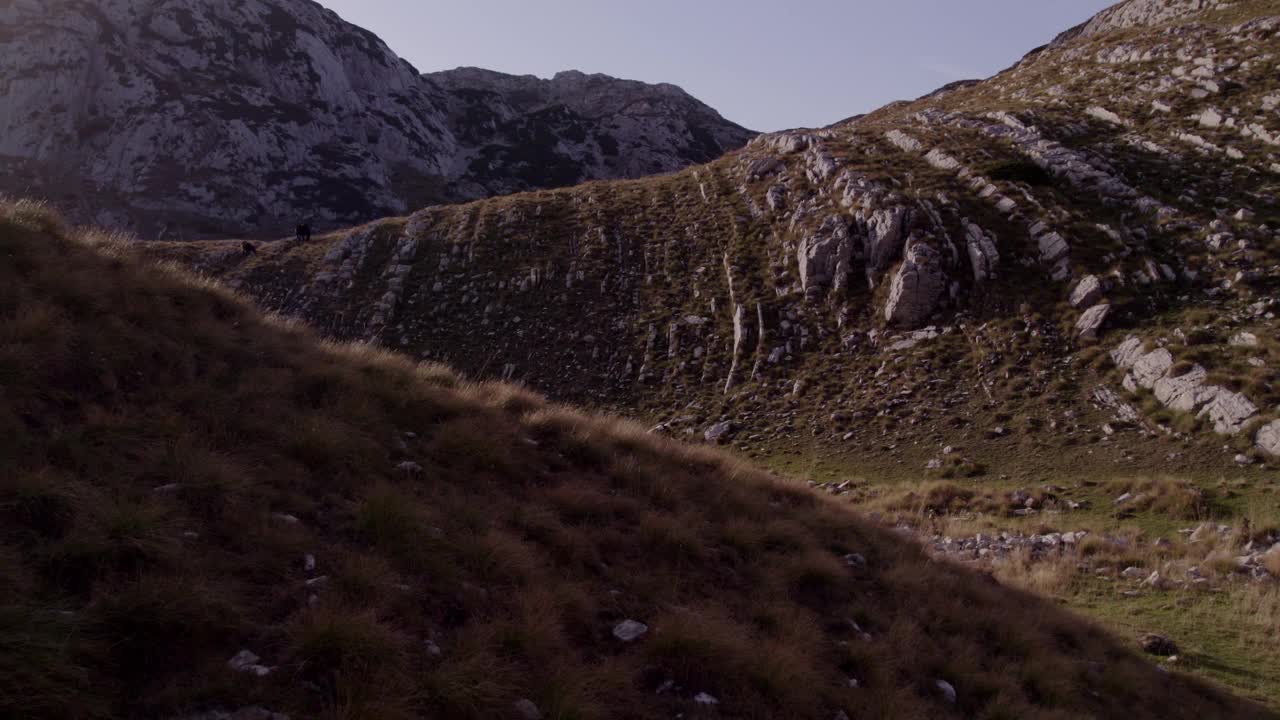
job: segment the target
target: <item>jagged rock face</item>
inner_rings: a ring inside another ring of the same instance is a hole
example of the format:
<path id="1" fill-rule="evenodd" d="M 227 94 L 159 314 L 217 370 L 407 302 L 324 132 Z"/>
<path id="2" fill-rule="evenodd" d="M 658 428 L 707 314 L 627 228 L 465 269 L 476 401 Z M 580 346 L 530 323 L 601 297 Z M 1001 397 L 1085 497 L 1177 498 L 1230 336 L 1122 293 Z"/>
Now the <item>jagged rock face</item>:
<path id="1" fill-rule="evenodd" d="M 653 85 L 572 71 L 559 73 L 551 80 L 508 75 L 470 67 L 426 75 L 426 79 L 441 90 L 452 130 L 465 147 L 458 187 L 464 195 L 477 197 L 509 193 L 539 187 L 569 185 L 589 179 L 634 178 L 677 170 L 694 163 L 707 162 L 743 145 L 752 135 L 671 84 Z"/>
<path id="2" fill-rule="evenodd" d="M 1161 437 L 1185 426 L 1240 436 L 1280 416 L 1280 303 L 1280 146 L 1268 141 L 1280 132 L 1280 7 L 1268 0 L 1155 25 L 1093 32 L 1053 44 L 992 79 L 887 108 L 829 128 L 764 135 L 716 162 L 665 176 L 498 198 L 466 206 L 436 207 L 327 240 L 328 261 L 311 249 L 276 243 L 251 260 L 205 246 L 157 248 L 229 278 L 272 308 L 305 317 L 332 335 L 380 342 L 424 358 L 446 360 L 473 374 L 518 379 L 559 398 L 654 414 L 665 429 L 699 436 L 711 424 L 734 420 L 736 444 L 803 433 L 833 444 L 891 445 L 875 433 L 917 433 L 933 442 L 1007 399 L 1008 414 L 1061 430 L 1045 436 L 1068 438 L 1087 410 Z M 1142 415 L 1150 392 L 1166 410 L 1154 415 L 1191 414 L 1190 423 Z M 940 385 L 961 390 L 935 403 Z M 1110 374 L 1103 355 L 1126 372 Z"/>
<path id="3" fill-rule="evenodd" d="M 1230 1 L 1216 0 L 1126 0 L 1102 12 L 1081 26 L 1066 33 L 1058 39 L 1058 43 L 1083 37 L 1089 37 L 1120 29 L 1148 26 L 1177 20 L 1196 15 L 1205 11 L 1230 5 Z"/>
<path id="4" fill-rule="evenodd" d="M 49 195 L 79 220 L 171 237 L 280 233 L 303 220 L 321 226 L 363 222 L 430 204 L 597 179 L 635 177 L 711 160 L 752 136 L 676 88 L 566 72 L 549 81 L 467 69 L 423 76 L 373 36 L 309 0 L 15 0 L 0 9 L 0 167 L 5 170 L 0 191 Z"/>
<path id="5" fill-rule="evenodd" d="M 937 251 L 925 243 L 916 243 L 909 248 L 906 258 L 893 279 L 885 309 L 885 319 L 892 325 L 904 327 L 916 327 L 933 313 L 946 289 L 946 280 Z"/>

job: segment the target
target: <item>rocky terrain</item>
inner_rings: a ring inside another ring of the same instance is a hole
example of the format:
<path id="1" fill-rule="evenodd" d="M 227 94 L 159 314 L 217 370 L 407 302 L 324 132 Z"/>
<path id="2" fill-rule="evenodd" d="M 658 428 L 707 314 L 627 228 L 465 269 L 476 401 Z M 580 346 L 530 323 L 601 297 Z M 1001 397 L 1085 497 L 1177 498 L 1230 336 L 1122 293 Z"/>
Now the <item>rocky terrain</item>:
<path id="1" fill-rule="evenodd" d="M 152 718 L 190 720 L 577 718 L 581 719 L 926 717 L 931 718 L 1274 718 L 1276 714 L 1185 674 L 1166 672 L 1137 655 L 1138 648 L 1044 600 L 926 555 L 921 548 L 794 482 L 751 468 L 715 449 L 676 443 L 617 419 L 583 414 L 511 385 L 467 383 L 447 368 L 364 346 L 331 344 L 301 325 L 271 318 L 217 286 L 138 256 L 137 248 L 106 232 L 69 232 L 58 217 L 34 202 L 0 204 L 0 461 L 0 716 L 36 720 Z M 1173 641 L 1162 637 L 1143 646 L 1168 655 Z"/>
<path id="2" fill-rule="evenodd" d="M 373 36 L 309 0 L 226 2 L 207 0 L 12 0 L 0 10 L 0 191 L 51 198 L 77 220 L 168 238 L 284 235 L 301 221 L 322 227 L 355 224 L 437 203 L 609 178 L 640 177 L 715 159 L 753 136 L 677 88 L 567 71 L 548 81 L 469 69 L 422 75 Z"/>
<path id="3" fill-rule="evenodd" d="M 421 357 L 449 361 L 471 375 L 518 380 L 557 397 L 651 418 L 656 430 L 777 454 L 812 446 L 949 473 L 980 471 L 985 462 L 941 461 L 940 448 L 956 444 L 1042 472 L 1073 456 L 1138 469 L 1274 464 L 1280 450 L 1280 353 L 1276 293 L 1280 286 L 1280 3 L 1132 0 L 1112 8 L 989 80 L 960 85 L 827 128 L 761 136 L 725 158 L 669 176 L 525 194 L 421 211 L 335 234 L 309 245 L 269 243 L 253 258 L 241 258 L 238 245 L 172 245 L 155 248 L 245 289 L 270 309 L 302 317 L 335 337 L 371 341 Z"/>

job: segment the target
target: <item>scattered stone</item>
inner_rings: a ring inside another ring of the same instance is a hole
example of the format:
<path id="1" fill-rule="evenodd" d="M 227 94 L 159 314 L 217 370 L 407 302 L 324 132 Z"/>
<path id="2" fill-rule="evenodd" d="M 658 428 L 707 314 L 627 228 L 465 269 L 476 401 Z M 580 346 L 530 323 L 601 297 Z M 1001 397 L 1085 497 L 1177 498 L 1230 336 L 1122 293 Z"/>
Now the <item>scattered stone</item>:
<path id="1" fill-rule="evenodd" d="M 528 699 L 523 698 L 516 701 L 513 705 L 514 710 L 519 716 L 525 720 L 542 720 L 543 716 L 537 705 Z"/>
<path id="2" fill-rule="evenodd" d="M 613 629 L 613 634 L 618 640 L 628 643 L 635 641 L 644 635 L 648 632 L 648 626 L 635 620 L 627 619 L 616 625 Z"/>
<path id="3" fill-rule="evenodd" d="M 694 697 L 694 702 L 700 705 L 709 706 L 719 705 L 719 700 L 713 696 L 705 692 L 699 692 Z"/>
<path id="4" fill-rule="evenodd" d="M 1167 657 L 1179 654 L 1178 646 L 1171 640 L 1164 636 L 1152 633 L 1149 633 L 1142 636 L 1139 640 L 1139 644 L 1143 651 L 1148 654 Z"/>
<path id="5" fill-rule="evenodd" d="M 728 440 L 733 431 L 734 427 L 731 421 L 723 421 L 713 425 L 705 431 L 704 438 L 707 442 L 720 444 Z"/>
<path id="6" fill-rule="evenodd" d="M 949 704 L 954 705 L 957 701 L 957 692 L 953 685 L 945 680 L 940 679 L 936 680 L 935 685 L 942 694 L 944 700 Z"/>
<path id="7" fill-rule="evenodd" d="M 228 667 L 235 671 L 254 675 L 259 677 L 263 677 L 271 673 L 273 669 L 260 664 L 260 657 L 247 649 L 243 649 L 227 662 Z"/>
<path id="8" fill-rule="evenodd" d="M 411 461 L 405 461 L 400 463 L 396 466 L 397 470 L 407 475 L 421 475 L 423 472 L 423 468 L 419 463 Z"/>

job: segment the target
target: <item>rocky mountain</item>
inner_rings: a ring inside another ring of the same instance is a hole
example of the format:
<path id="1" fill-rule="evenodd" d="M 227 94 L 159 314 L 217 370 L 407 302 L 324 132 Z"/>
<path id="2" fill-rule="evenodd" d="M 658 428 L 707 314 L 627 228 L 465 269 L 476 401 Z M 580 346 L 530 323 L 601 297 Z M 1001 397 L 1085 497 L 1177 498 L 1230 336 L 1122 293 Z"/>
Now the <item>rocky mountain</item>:
<path id="1" fill-rule="evenodd" d="M 10 0 L 0 10 L 0 192 L 50 197 L 77 220 L 134 230 L 146 236 L 191 237 L 282 234 L 303 219 L 321 227 L 358 223 L 436 203 L 604 179 L 660 173 L 715 159 L 753 136 L 673 85 L 649 85 L 568 71 L 548 81 L 469 69 L 422 75 L 373 36 L 310 0 Z"/>
<path id="2" fill-rule="evenodd" d="M 1252 0 L 1227 3 L 1130 1 L 1113 8 L 996 77 L 886 108 L 831 128 L 763 136 L 721 160 L 670 176 L 519 195 L 417 212 L 334 235 L 315 245 L 272 244 L 250 260 L 220 246 L 175 246 L 166 250 L 245 289 L 270 308 L 303 317 L 334 336 L 370 340 L 426 358 L 446 360 L 473 374 L 521 380 L 552 395 L 650 417 L 660 430 L 733 442 L 747 451 L 786 452 L 811 445 L 856 454 L 860 462 L 932 462 L 944 444 L 986 449 L 1036 472 L 1053 468 L 1065 456 L 1101 453 L 1122 467 L 1156 470 L 1172 459 L 1187 467 L 1275 461 L 1280 424 L 1280 348 L 1276 293 L 1280 286 L 1280 2 Z"/>

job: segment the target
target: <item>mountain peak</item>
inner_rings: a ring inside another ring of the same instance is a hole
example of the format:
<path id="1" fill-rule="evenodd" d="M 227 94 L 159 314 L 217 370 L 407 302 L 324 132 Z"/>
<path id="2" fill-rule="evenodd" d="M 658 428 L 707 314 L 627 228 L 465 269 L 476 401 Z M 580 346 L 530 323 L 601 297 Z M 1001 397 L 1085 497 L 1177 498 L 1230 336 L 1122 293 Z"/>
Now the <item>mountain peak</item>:
<path id="1" fill-rule="evenodd" d="M 568 71 L 548 80 L 471 68 L 421 75 L 377 38 L 310 0 L 219 2 L 211 0 L 106 0 L 96 3 L 66 1 L 55 3 L 14 3 L 0 14 L 0 76 L 6 84 L 0 103 L 0 154 L 4 159 L 0 191 L 41 194 L 58 202 L 76 219 L 168 237 L 283 233 L 301 218 L 320 226 L 357 223 L 427 205 L 597 179 L 638 177 L 710 160 L 745 143 L 753 135 L 676 88 Z"/>

